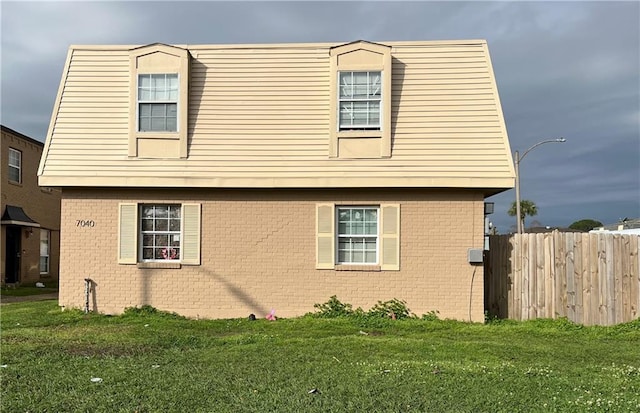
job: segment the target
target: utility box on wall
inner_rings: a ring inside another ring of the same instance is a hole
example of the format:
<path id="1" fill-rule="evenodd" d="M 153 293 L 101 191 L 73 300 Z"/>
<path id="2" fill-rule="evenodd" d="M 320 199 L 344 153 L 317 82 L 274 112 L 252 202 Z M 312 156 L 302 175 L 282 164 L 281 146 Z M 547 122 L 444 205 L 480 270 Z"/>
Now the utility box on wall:
<path id="1" fill-rule="evenodd" d="M 481 264 L 484 262 L 483 259 L 483 250 L 481 249 L 476 249 L 470 248 L 472 249 L 468 249 L 468 262 L 471 264 Z"/>

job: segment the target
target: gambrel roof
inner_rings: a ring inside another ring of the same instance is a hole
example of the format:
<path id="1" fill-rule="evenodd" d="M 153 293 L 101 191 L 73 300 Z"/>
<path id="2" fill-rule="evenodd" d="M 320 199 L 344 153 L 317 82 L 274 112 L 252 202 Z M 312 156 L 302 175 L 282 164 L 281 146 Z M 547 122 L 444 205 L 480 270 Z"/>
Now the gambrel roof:
<path id="1" fill-rule="evenodd" d="M 41 186 L 192 187 L 239 188 L 423 187 L 428 188 L 478 188 L 490 195 L 513 187 L 514 170 L 499 96 L 486 42 L 482 40 L 369 43 L 368 42 L 301 44 L 227 45 L 70 46 L 39 170 Z M 333 112 L 338 88 L 332 70 L 378 70 L 389 83 L 382 98 L 382 113 L 388 109 L 389 121 L 380 128 L 390 136 L 370 136 L 367 141 L 366 131 L 351 131 L 336 135 Z M 136 73 L 162 73 L 162 67 L 172 67 L 168 50 L 182 50 L 182 63 L 176 63 L 182 96 L 178 102 L 178 128 L 183 137 L 145 135 L 137 132 Z M 355 52 L 341 67 L 330 50 L 348 49 L 355 44 Z M 375 53 L 367 54 L 367 48 L 386 51 L 391 66 L 375 62 Z M 139 59 L 145 50 L 153 50 L 148 60 Z"/>

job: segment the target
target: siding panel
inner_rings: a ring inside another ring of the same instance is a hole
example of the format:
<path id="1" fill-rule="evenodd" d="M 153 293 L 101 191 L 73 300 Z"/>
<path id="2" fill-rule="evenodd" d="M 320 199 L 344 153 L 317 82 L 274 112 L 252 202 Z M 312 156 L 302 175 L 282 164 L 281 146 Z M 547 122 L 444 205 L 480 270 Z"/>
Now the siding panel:
<path id="1" fill-rule="evenodd" d="M 502 187 L 509 187 L 514 175 L 506 133 L 490 61 L 484 42 L 431 42 L 391 43 L 393 60 L 391 105 L 392 155 L 391 159 L 329 159 L 330 105 L 333 93 L 330 89 L 329 45 L 199 46 L 191 47 L 188 141 L 189 158 L 160 160 L 136 159 L 127 157 L 129 117 L 136 112 L 129 105 L 129 48 L 78 47 L 73 49 L 63 82 L 42 175 L 58 185 L 75 185 L 77 177 L 113 178 L 115 183 L 135 186 L 155 176 L 159 185 L 189 185 L 191 177 L 193 186 L 225 186 L 233 184 L 227 178 L 255 178 L 272 186 L 287 185 L 282 179 L 306 179 L 306 185 L 323 186 L 326 178 L 343 178 L 344 186 L 366 186 L 381 177 L 397 178 L 400 185 L 406 178 L 419 180 L 424 186 L 456 186 L 463 182 L 481 187 L 493 185 L 496 178 L 502 178 Z"/>

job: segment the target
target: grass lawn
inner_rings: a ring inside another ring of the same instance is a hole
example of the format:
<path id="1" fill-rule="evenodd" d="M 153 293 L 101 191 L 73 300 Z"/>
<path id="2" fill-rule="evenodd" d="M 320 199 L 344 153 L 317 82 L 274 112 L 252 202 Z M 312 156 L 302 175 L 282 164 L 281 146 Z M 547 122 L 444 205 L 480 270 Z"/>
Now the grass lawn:
<path id="1" fill-rule="evenodd" d="M 640 412 L 640 321 L 614 327 L 582 327 L 563 321 L 500 322 L 483 325 L 448 321 L 297 318 L 272 322 L 265 320 L 186 320 L 176 316 L 140 312 L 116 317 L 70 311 L 61 312 L 54 301 L 7 304 L 1 310 L 0 400 L 2 412 L 369 412 L 606 412 Z"/>
<path id="2" fill-rule="evenodd" d="M 0 297 L 11 296 L 9 297 L 20 296 L 24 296 L 45 294 L 57 292 L 58 288 L 57 283 L 53 282 L 44 282 L 45 286 L 44 288 L 39 288 L 35 286 L 35 284 L 24 285 L 14 288 L 9 288 L 3 285 L 0 289 Z"/>

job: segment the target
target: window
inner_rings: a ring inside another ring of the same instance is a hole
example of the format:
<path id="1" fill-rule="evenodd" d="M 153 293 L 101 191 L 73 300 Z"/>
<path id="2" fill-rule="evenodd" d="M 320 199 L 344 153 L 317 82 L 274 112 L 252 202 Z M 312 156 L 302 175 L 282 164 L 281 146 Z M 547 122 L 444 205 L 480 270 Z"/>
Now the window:
<path id="1" fill-rule="evenodd" d="M 382 91 L 381 72 L 358 72 L 348 71 L 339 73 L 339 105 L 340 109 L 339 116 L 339 124 L 340 130 L 364 129 L 380 129 Z"/>
<path id="2" fill-rule="evenodd" d="M 178 127 L 177 123 L 177 110 L 179 94 L 179 89 L 178 74 L 143 74 L 138 76 L 138 112 L 139 116 L 138 129 L 141 132 L 176 132 Z"/>
<path id="3" fill-rule="evenodd" d="M 9 181 L 17 183 L 21 183 L 21 158 L 22 154 L 21 151 L 13 149 L 14 148 L 9 148 L 8 161 L 8 173 Z"/>
<path id="4" fill-rule="evenodd" d="M 164 203 L 120 203 L 118 207 L 118 264 L 136 264 L 145 268 L 179 268 L 183 265 L 200 265 L 201 204 L 195 203 L 168 204 Z"/>
<path id="5" fill-rule="evenodd" d="M 40 232 L 40 274 L 49 274 L 50 262 L 49 256 L 50 250 L 50 230 L 41 229 Z"/>
<path id="6" fill-rule="evenodd" d="M 316 205 L 316 269 L 357 270 L 385 270 L 398 271 L 400 267 L 400 204 L 386 204 L 362 206 L 358 205 L 337 205 L 333 203 L 321 203 Z"/>
<path id="7" fill-rule="evenodd" d="M 140 206 L 140 224 L 141 256 L 143 261 L 166 260 L 180 260 L 181 254 L 181 205 L 148 205 L 144 204 Z"/>
<path id="8" fill-rule="evenodd" d="M 337 226 L 338 264 L 378 264 L 378 230 L 379 226 L 378 221 L 379 212 L 377 207 L 339 207 L 337 210 Z"/>
<path id="9" fill-rule="evenodd" d="M 363 41 L 359 41 L 330 48 L 330 121 L 328 153 L 329 158 L 354 159 L 374 159 L 391 157 L 391 138 L 392 76 L 393 78 L 391 47 L 384 45 Z"/>

